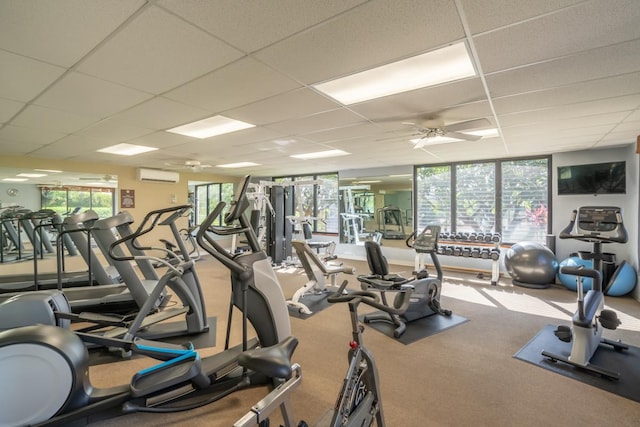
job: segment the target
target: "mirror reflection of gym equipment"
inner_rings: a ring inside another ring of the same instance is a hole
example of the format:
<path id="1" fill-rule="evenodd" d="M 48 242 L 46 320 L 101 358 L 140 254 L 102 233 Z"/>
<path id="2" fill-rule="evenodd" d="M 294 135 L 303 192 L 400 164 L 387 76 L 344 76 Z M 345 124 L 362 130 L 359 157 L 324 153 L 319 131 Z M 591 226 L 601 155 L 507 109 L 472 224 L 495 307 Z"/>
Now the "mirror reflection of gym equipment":
<path id="1" fill-rule="evenodd" d="M 374 240 L 384 246 L 392 246 L 405 249 L 404 240 L 408 234 L 407 230 L 413 228 L 412 173 L 408 171 L 396 171 L 364 170 L 354 178 L 340 177 L 341 217 L 340 242 L 361 245 L 368 240 Z"/>

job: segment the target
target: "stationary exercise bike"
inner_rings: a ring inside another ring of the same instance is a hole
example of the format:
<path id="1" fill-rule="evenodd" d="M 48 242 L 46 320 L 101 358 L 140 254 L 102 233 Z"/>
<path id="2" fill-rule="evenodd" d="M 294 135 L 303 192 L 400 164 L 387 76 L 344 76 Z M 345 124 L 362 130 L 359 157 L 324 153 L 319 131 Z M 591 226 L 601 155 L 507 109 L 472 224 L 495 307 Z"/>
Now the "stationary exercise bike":
<path id="1" fill-rule="evenodd" d="M 443 309 L 440 304 L 440 296 L 443 276 L 443 272 L 437 256 L 438 240 L 440 226 L 426 226 L 420 233 L 414 232 L 406 240 L 407 246 L 412 247 L 416 252 L 416 258 L 414 276 L 409 279 L 389 272 L 387 260 L 382 253 L 380 245 L 372 241 L 365 242 L 365 247 L 368 263 L 372 274 L 357 276 L 363 290 L 373 289 L 380 292 L 383 303 L 387 304 L 387 293 L 395 293 L 395 300 L 394 304 L 397 308 L 404 297 L 403 293 L 408 286 L 414 288 L 410 303 L 403 313 L 389 315 L 388 313 L 375 313 L 365 315 L 364 321 L 368 323 L 382 321 L 392 323 L 395 327 L 393 334 L 397 339 L 406 331 L 406 323 L 436 314 L 447 316 L 452 314 L 451 310 Z M 436 278 L 430 278 L 424 266 L 424 255 L 430 254 L 437 275 Z"/>
<path id="2" fill-rule="evenodd" d="M 336 402 L 332 410 L 328 411 L 314 426 L 319 427 L 365 427 L 373 425 L 374 421 L 377 427 L 384 427 L 385 423 L 381 399 L 379 377 L 373 355 L 364 345 L 362 334 L 364 328 L 360 325 L 357 310 L 360 302 L 392 315 L 402 313 L 409 304 L 412 288 L 402 294 L 402 300 L 399 307 L 394 307 L 381 303 L 378 294 L 366 291 L 345 292 L 347 281 L 345 280 L 336 292 L 327 298 L 330 303 L 346 302 L 349 306 L 353 339 L 349 344 L 349 366 Z M 302 370 L 298 364 L 291 364 L 290 358 L 298 342 L 294 337 L 285 343 L 269 348 L 260 348 L 244 352 L 239 358 L 239 363 L 246 368 L 273 377 L 278 377 L 284 381 L 272 390 L 268 395 L 253 406 L 233 427 L 269 426 L 269 416 L 276 408 L 281 408 L 285 427 L 291 427 L 295 425 L 294 419 L 287 405 L 291 395 L 299 385 L 302 378 Z M 305 421 L 299 421 L 297 427 L 309 427 Z"/>
<path id="3" fill-rule="evenodd" d="M 612 346 L 615 351 L 625 350 L 629 347 L 621 343 L 602 338 L 603 328 L 615 330 L 620 323 L 615 312 L 604 308 L 604 294 L 602 288 L 602 276 L 601 272 L 603 255 L 602 243 L 626 243 L 628 239 L 620 208 L 614 207 L 583 207 L 573 211 L 569 225 L 558 235 L 562 239 L 573 239 L 593 243 L 592 257 L 593 261 L 593 268 L 566 266 L 561 267 L 561 273 L 577 277 L 577 299 L 578 307 L 572 318 L 572 327 L 561 325 L 556 329 L 555 334 L 561 341 L 572 342 L 571 352 L 568 357 L 542 350 L 542 355 L 554 362 L 560 361 L 593 372 L 610 379 L 619 379 L 621 374 L 590 363 L 591 359 L 601 343 Z M 592 288 L 584 295 L 582 277 L 592 278 Z"/>
<path id="4" fill-rule="evenodd" d="M 225 350 L 202 359 L 190 346 L 175 346 L 137 339 L 127 340 L 112 338 L 113 344 L 162 360 L 160 364 L 136 373 L 130 383 L 106 389 L 92 387 L 88 374 L 89 357 L 83 339 L 71 330 L 48 325 L 27 326 L 0 332 L 0 376 L 9 386 L 0 388 L 0 425 L 68 425 L 75 421 L 84 423 L 134 412 L 173 412 L 193 409 L 216 401 L 233 392 L 252 386 L 269 384 L 274 380 L 259 372 L 250 371 L 239 366 L 238 357 L 242 352 L 259 345 L 267 347 L 286 341 L 291 334 L 288 312 L 280 284 L 244 213 L 248 205 L 245 194 L 249 177 L 245 177 L 238 186 L 230 211 L 225 217 L 226 226 L 216 227 L 211 226 L 226 207 L 224 202 L 219 203 L 203 223 L 197 237 L 202 247 L 230 270 L 232 288 Z M 243 233 L 252 250 L 238 255 L 232 255 L 216 242 L 210 233 L 228 236 Z M 234 306 L 242 312 L 243 339 L 241 344 L 229 347 L 229 327 Z M 256 333 L 256 338 L 248 339 L 247 332 L 249 321 Z M 180 264 L 174 270 L 180 271 Z"/>

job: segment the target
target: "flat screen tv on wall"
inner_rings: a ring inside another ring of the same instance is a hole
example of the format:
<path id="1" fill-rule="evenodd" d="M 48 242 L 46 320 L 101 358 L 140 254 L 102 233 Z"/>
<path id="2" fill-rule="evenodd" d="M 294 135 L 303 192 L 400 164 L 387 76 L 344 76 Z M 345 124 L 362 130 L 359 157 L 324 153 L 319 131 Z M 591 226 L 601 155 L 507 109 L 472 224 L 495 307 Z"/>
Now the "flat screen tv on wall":
<path id="1" fill-rule="evenodd" d="M 558 195 L 565 195 L 588 194 L 626 194 L 626 161 L 614 162 L 591 164 L 567 166 L 562 166 L 558 167 Z"/>

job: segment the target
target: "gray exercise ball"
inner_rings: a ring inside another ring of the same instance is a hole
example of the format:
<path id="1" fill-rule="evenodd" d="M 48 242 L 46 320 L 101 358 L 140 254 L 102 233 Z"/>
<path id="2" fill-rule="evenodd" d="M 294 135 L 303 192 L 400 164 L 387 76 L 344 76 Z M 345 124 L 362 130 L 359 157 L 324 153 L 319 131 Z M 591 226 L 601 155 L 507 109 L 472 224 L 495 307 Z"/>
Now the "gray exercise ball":
<path id="1" fill-rule="evenodd" d="M 513 245 L 506 252 L 504 258 L 504 265 L 506 270 L 511 277 L 514 285 L 535 288 L 545 288 L 554 283 L 558 269 L 558 263 L 552 251 L 541 243 L 529 241 L 524 241 Z"/>

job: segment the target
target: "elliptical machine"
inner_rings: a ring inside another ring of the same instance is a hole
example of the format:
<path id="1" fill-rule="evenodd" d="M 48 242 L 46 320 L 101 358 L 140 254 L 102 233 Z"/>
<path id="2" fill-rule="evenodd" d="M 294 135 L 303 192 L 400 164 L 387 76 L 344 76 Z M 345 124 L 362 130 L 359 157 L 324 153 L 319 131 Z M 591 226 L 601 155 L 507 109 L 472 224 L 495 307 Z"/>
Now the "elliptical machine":
<path id="1" fill-rule="evenodd" d="M 244 212 L 248 205 L 245 193 L 249 179 L 248 175 L 239 185 L 230 212 L 225 218 L 226 227 L 212 227 L 213 222 L 223 213 L 225 202 L 219 203 L 202 225 L 198 235 L 198 241 L 202 247 L 231 271 L 231 284 L 232 288 L 229 317 L 234 306 L 242 312 L 243 343 L 229 348 L 229 324 L 227 328 L 227 341 L 224 351 L 202 358 L 189 346 L 175 346 L 136 339 L 131 340 L 111 339 L 112 343 L 156 358 L 165 362 L 134 374 L 130 383 L 105 389 L 98 389 L 91 385 L 88 374 L 88 353 L 81 337 L 68 329 L 47 325 L 27 326 L 0 332 L 0 378 L 10 383 L 11 387 L 0 388 L 0 425 L 66 425 L 75 420 L 89 422 L 133 412 L 175 412 L 196 408 L 218 400 L 233 392 L 250 386 L 270 384 L 277 380 L 239 366 L 238 357 L 243 351 L 258 346 L 288 345 L 291 329 L 284 296 L 266 254 L 262 251 Z M 244 234 L 253 250 L 233 256 L 208 236 L 209 232 L 226 235 Z M 247 339 L 248 321 L 253 326 L 258 339 Z M 181 264 L 173 268 L 168 265 L 168 274 L 181 271 Z"/>
<path id="2" fill-rule="evenodd" d="M 583 207 L 573 211 L 569 225 L 558 235 L 562 239 L 575 239 L 593 244 L 593 268 L 563 266 L 560 273 L 577 276 L 577 299 L 578 307 L 572 318 L 572 326 L 559 325 L 554 334 L 562 341 L 572 343 L 569 357 L 542 351 L 542 355 L 554 362 L 560 361 L 593 372 L 610 379 L 620 379 L 620 374 L 589 362 L 601 343 L 612 346 L 615 351 L 625 350 L 629 347 L 621 343 L 602 338 L 603 328 L 615 330 L 620 323 L 615 312 L 604 308 L 604 294 L 602 288 L 602 276 L 601 271 L 603 258 L 602 243 L 627 243 L 628 235 L 623 223 L 621 209 L 616 207 Z M 592 278 L 592 288 L 584 295 L 582 277 Z"/>
<path id="3" fill-rule="evenodd" d="M 406 240 L 407 246 L 412 247 L 416 252 L 414 278 L 405 278 L 396 274 L 389 273 L 388 264 L 379 244 L 373 241 L 364 242 L 368 263 L 372 274 L 357 276 L 363 290 L 375 289 L 380 292 L 383 303 L 387 305 L 387 292 L 395 293 L 394 307 L 399 307 L 400 302 L 405 298 L 402 294 L 409 288 L 413 289 L 409 305 L 402 314 L 375 313 L 366 315 L 363 320 L 367 323 L 380 321 L 391 322 L 395 327 L 393 334 L 397 339 L 406 331 L 406 323 L 436 314 L 447 316 L 451 316 L 451 310 L 443 309 L 440 304 L 440 296 L 443 276 L 443 272 L 437 256 L 438 237 L 440 230 L 440 226 L 428 225 L 420 233 L 414 232 Z M 430 278 L 424 266 L 423 256 L 428 253 L 430 256 L 437 274 L 436 278 Z"/>

